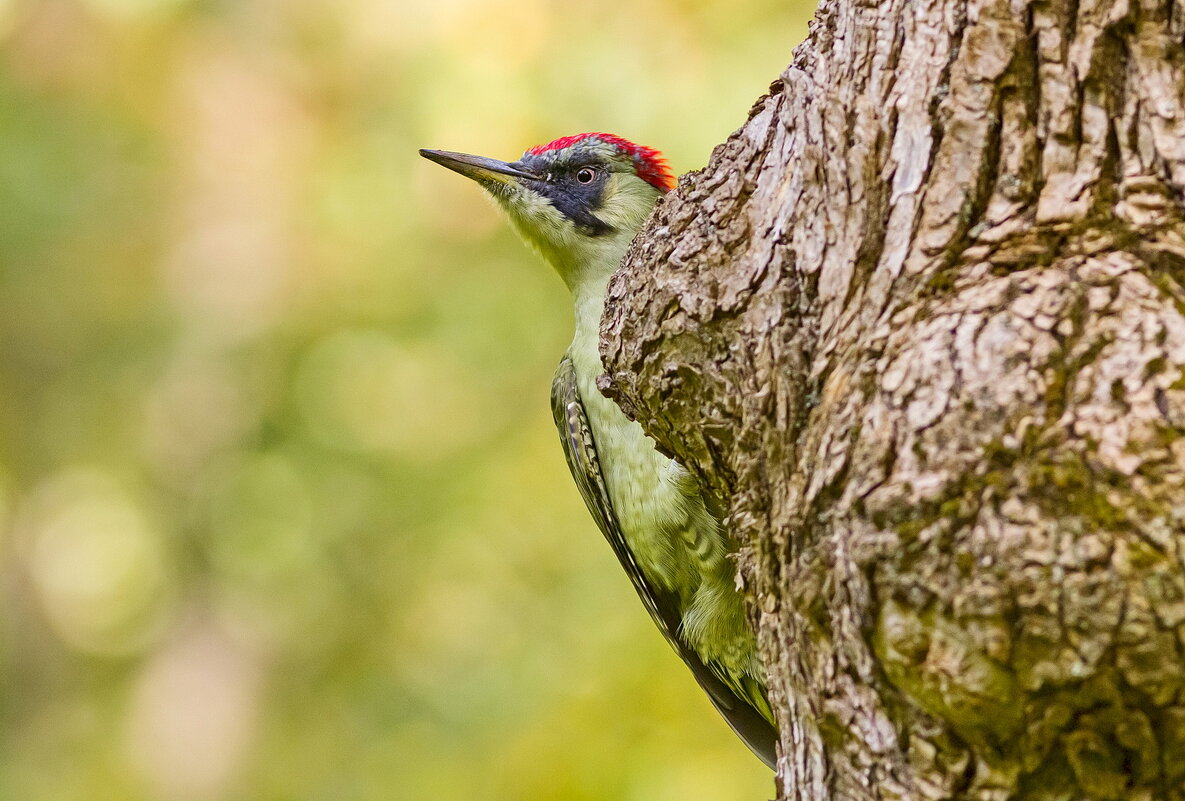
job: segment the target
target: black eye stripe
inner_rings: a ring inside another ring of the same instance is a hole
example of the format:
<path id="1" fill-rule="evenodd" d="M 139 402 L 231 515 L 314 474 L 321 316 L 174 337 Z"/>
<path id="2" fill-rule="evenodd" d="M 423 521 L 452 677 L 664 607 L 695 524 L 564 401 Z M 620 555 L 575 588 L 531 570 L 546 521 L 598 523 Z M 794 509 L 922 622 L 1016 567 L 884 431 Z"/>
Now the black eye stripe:
<path id="1" fill-rule="evenodd" d="M 605 187 L 611 174 L 615 171 L 614 166 L 598 160 L 588 158 L 588 154 L 576 154 L 571 158 L 555 159 L 552 155 L 526 154 L 520 162 L 524 170 L 540 176 L 538 180 L 527 182 L 530 188 L 545 198 L 583 233 L 592 236 L 601 236 L 614 231 L 613 227 L 602 220 L 596 214 L 601 208 Z M 583 181 L 578 177 L 584 169 L 592 172 L 591 180 Z"/>
<path id="2" fill-rule="evenodd" d="M 596 211 L 600 209 L 606 174 L 596 170 L 592 181 L 585 183 L 580 182 L 572 172 L 562 173 L 558 171 L 551 176 L 551 180 L 542 180 L 535 183 L 534 189 L 549 200 L 552 205 L 565 216 L 580 230 L 587 235 L 598 236 L 611 232 L 613 228 L 595 215 Z"/>

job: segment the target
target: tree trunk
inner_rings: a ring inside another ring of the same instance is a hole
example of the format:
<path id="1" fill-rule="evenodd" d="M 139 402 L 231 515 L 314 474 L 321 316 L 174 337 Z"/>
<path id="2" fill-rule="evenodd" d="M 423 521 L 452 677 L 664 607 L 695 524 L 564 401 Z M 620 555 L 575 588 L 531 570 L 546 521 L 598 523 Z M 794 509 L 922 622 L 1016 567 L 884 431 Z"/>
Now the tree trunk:
<path id="1" fill-rule="evenodd" d="M 729 527 L 740 543 L 740 575 L 757 620 L 781 735 L 781 799 L 1185 799 L 1185 411 L 1185 7 L 1174 0 L 824 0 L 807 42 L 738 132 L 661 204 L 614 280 L 602 330 L 607 392 L 727 502 Z"/>

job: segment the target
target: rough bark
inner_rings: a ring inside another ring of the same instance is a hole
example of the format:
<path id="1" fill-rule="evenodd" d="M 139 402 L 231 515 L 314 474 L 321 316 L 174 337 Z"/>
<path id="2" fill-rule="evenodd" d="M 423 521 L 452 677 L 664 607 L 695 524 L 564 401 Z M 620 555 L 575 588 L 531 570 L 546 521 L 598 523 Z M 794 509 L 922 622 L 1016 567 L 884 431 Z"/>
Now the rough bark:
<path id="1" fill-rule="evenodd" d="M 689 175 L 659 208 L 614 280 L 602 331 L 606 391 L 728 503 L 730 527 L 741 543 L 740 575 L 753 604 L 782 734 L 779 793 L 785 799 L 1185 799 L 1185 302 L 1185 6 L 1168 0 L 885 0 L 825 0 L 795 60 L 703 171 Z"/>

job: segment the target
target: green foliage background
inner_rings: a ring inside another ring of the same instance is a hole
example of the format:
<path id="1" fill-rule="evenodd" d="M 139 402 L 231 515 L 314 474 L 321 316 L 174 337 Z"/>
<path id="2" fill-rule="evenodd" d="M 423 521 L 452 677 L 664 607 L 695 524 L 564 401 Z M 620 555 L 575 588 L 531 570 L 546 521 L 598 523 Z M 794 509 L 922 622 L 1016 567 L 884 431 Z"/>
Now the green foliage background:
<path id="1" fill-rule="evenodd" d="M 675 0 L 593 3 L 540 0 L 0 0 L 0 668 L 0 799 L 16 801 L 335 800 L 720 801 L 769 798 L 772 778 L 723 725 L 653 628 L 578 500 L 561 459 L 546 401 L 551 371 L 570 334 L 567 297 L 558 279 L 524 250 L 472 184 L 416 157 L 421 145 L 512 158 L 529 145 L 583 130 L 608 130 L 665 150 L 678 172 L 701 166 L 782 68 L 805 31 L 809 2 Z"/>

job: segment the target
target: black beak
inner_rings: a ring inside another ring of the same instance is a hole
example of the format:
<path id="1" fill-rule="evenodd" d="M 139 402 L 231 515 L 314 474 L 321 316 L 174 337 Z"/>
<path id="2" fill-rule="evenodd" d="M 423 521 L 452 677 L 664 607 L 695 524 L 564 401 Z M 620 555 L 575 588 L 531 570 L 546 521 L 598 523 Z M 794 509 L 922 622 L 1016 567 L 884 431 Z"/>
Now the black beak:
<path id="1" fill-rule="evenodd" d="M 488 182 L 511 183 L 511 179 L 538 180 L 538 176 L 510 163 L 484 157 L 459 153 L 426 149 L 419 149 L 421 156 L 472 179 Z"/>

